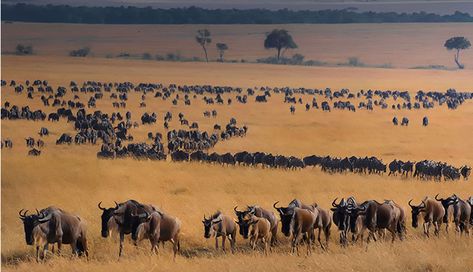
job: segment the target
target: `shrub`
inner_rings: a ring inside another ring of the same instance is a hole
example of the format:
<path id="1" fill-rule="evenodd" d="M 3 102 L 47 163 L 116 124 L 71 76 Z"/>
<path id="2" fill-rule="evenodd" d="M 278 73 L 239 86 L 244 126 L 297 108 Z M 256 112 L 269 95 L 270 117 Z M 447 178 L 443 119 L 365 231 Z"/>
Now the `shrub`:
<path id="1" fill-rule="evenodd" d="M 166 59 L 168 61 L 180 61 L 182 58 L 180 54 L 180 53 L 176 52 L 178 53 L 167 53 L 166 56 L 165 60 Z"/>
<path id="2" fill-rule="evenodd" d="M 161 55 L 157 54 L 155 57 L 155 58 L 157 61 L 161 61 L 165 60 L 165 57 Z"/>
<path id="3" fill-rule="evenodd" d="M 85 57 L 89 55 L 90 53 L 90 48 L 88 47 L 84 47 L 79 49 L 70 51 L 69 55 L 73 57 Z"/>
<path id="4" fill-rule="evenodd" d="M 142 55 L 142 59 L 145 60 L 151 60 L 152 58 L 151 54 L 149 53 L 143 53 Z"/>
<path id="5" fill-rule="evenodd" d="M 15 53 L 18 55 L 29 55 L 33 54 L 33 47 L 30 45 L 17 44 Z"/>
<path id="6" fill-rule="evenodd" d="M 130 54 L 126 52 L 121 52 L 123 53 L 119 53 L 117 56 L 117 57 L 122 58 L 128 58 L 132 56 Z"/>

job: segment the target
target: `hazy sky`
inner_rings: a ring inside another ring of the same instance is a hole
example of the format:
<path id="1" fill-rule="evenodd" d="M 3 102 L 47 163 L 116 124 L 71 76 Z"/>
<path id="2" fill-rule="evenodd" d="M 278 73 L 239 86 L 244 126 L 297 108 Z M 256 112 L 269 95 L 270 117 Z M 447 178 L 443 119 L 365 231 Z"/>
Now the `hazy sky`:
<path id="1" fill-rule="evenodd" d="M 310 9 L 314 10 L 325 9 L 333 9 L 354 8 L 359 11 L 383 11 L 406 12 L 416 12 L 423 11 L 441 14 L 450 14 L 456 11 L 468 12 L 473 15 L 473 0 L 450 0 L 436 1 L 422 0 L 418 1 L 406 0 L 368 0 L 363 1 L 351 0 L 346 1 L 338 0 L 133 0 L 129 1 L 117 0 L 2 0 L 2 3 L 24 3 L 45 4 L 49 3 L 54 4 L 66 4 L 76 6 L 80 5 L 95 6 L 118 6 L 122 5 L 126 6 L 130 5 L 143 7 L 148 6 L 166 8 L 176 7 L 195 6 L 210 8 L 236 8 L 241 9 L 256 8 L 279 9 L 285 8 L 292 9 Z"/>

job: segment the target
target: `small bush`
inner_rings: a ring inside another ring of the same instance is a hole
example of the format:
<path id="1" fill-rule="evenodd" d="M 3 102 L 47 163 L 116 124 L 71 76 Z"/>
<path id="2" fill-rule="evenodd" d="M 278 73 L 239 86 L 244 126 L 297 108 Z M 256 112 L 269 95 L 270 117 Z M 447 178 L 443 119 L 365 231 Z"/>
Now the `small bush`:
<path id="1" fill-rule="evenodd" d="M 315 60 L 309 60 L 304 62 L 303 61 L 303 65 L 310 66 L 325 66 L 329 64 L 326 62 Z"/>
<path id="2" fill-rule="evenodd" d="M 170 61 L 180 61 L 182 58 L 180 54 L 180 53 L 176 52 L 178 53 L 167 53 L 166 56 L 165 60 Z"/>
<path id="3" fill-rule="evenodd" d="M 165 57 L 161 55 L 157 54 L 155 57 L 155 58 L 157 61 L 161 61 L 165 60 Z"/>
<path id="4" fill-rule="evenodd" d="M 117 57 L 122 58 L 128 58 L 132 56 L 130 54 L 126 52 L 121 52 L 123 53 L 119 53 L 117 56 Z"/>
<path id="5" fill-rule="evenodd" d="M 204 60 L 198 57 L 194 56 L 194 58 L 193 56 L 191 60 L 195 62 L 200 62 Z"/>
<path id="6" fill-rule="evenodd" d="M 143 53 L 142 55 L 142 59 L 145 60 L 151 60 L 152 58 L 151 54 L 149 53 Z"/>
<path id="7" fill-rule="evenodd" d="M 86 47 L 70 51 L 69 55 L 73 57 L 85 57 L 89 55 L 90 53 L 90 48 Z"/>
<path id="8" fill-rule="evenodd" d="M 350 66 L 358 67 L 365 66 L 357 57 L 350 57 L 349 59 L 348 57 L 348 62 L 346 63 Z"/>
<path id="9" fill-rule="evenodd" d="M 15 53 L 18 55 L 32 55 L 33 53 L 33 47 L 30 45 L 17 44 Z"/>

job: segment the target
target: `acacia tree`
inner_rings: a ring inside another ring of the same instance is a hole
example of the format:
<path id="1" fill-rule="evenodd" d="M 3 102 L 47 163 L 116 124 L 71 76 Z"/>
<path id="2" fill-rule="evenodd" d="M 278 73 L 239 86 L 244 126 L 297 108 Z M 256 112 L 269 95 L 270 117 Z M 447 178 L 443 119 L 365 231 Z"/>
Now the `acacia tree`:
<path id="1" fill-rule="evenodd" d="M 275 29 L 268 34 L 267 34 L 266 38 L 264 42 L 264 47 L 267 49 L 273 49 L 273 48 L 277 50 L 277 57 L 278 61 L 280 60 L 281 52 L 282 50 L 291 49 L 297 48 L 297 44 L 294 41 L 292 37 L 287 30 L 283 29 Z"/>
<path id="2" fill-rule="evenodd" d="M 229 49 L 230 48 L 226 45 L 228 44 L 222 43 L 218 43 L 217 42 L 216 47 L 219 53 L 219 61 L 222 62 L 223 62 L 223 58 L 225 51 Z"/>
<path id="3" fill-rule="evenodd" d="M 446 47 L 448 51 L 449 50 L 456 50 L 454 57 L 455 62 L 459 68 L 460 69 L 464 69 L 464 65 L 459 62 L 459 58 L 460 50 L 463 50 L 467 49 L 471 47 L 471 43 L 470 42 L 467 38 L 463 37 L 452 37 L 445 42 L 444 47 Z"/>
<path id="4" fill-rule="evenodd" d="M 196 40 L 202 47 L 204 51 L 206 60 L 208 63 L 208 56 L 207 52 L 206 45 L 210 44 L 212 40 L 210 31 L 207 29 L 201 29 L 197 31 Z"/>

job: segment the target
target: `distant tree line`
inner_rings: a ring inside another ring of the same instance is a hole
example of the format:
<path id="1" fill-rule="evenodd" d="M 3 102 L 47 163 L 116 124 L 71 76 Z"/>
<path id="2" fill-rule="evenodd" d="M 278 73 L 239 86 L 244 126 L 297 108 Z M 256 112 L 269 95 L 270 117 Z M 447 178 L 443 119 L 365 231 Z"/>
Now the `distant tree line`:
<path id="1" fill-rule="evenodd" d="M 457 11 L 449 15 L 441 15 L 423 12 L 406 13 L 386 12 L 356 12 L 349 9 L 337 10 L 302 10 L 298 11 L 285 9 L 275 11 L 264 9 L 249 9 L 245 10 L 229 9 L 217 9 L 213 10 L 194 7 L 163 9 L 147 7 L 143 8 L 137 7 L 73 7 L 66 5 L 34 5 L 21 3 L 13 5 L 2 4 L 1 15 L 3 21 L 43 22 L 48 23 L 76 23 L 99 24 L 275 24 L 298 23 L 392 23 L 427 22 L 473 22 L 473 18 L 470 14 Z"/>

